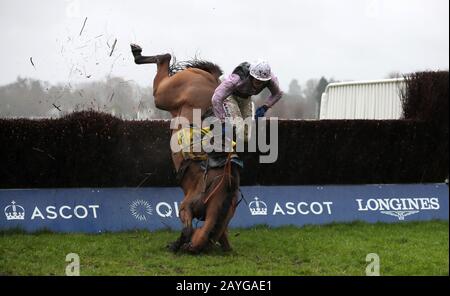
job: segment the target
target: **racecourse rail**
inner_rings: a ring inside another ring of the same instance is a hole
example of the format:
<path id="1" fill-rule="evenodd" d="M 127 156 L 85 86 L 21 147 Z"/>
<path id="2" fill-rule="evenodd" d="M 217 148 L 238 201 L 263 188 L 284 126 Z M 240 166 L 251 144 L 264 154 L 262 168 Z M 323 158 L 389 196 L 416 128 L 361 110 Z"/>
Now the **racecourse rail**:
<path id="1" fill-rule="evenodd" d="M 244 198 L 238 206 L 230 227 L 250 227 L 261 224 L 272 226 L 318 224 L 337 222 L 365 221 L 370 223 L 381 222 L 396 223 L 407 221 L 448 220 L 449 197 L 448 184 L 397 184 L 399 185 L 297 186 L 245 186 L 241 188 Z M 86 232 L 95 233 L 107 231 L 121 231 L 139 229 L 157 230 L 162 229 L 181 229 L 178 217 L 179 204 L 183 197 L 181 189 L 174 187 L 151 187 L 149 188 L 110 188 L 88 189 L 32 189 L 0 190 L 0 206 L 4 213 L 0 222 L 0 229 L 4 230 L 17 228 L 32 232 L 44 229 L 59 232 Z"/>

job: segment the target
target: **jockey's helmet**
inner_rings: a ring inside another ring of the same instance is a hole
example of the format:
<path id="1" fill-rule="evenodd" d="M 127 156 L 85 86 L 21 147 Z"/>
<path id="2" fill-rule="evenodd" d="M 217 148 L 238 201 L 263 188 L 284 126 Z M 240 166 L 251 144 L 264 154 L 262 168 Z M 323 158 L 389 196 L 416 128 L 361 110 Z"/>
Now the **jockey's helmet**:
<path id="1" fill-rule="evenodd" d="M 269 64 L 265 61 L 261 60 L 250 64 L 250 75 L 256 79 L 262 81 L 267 81 L 271 79 L 271 68 Z"/>

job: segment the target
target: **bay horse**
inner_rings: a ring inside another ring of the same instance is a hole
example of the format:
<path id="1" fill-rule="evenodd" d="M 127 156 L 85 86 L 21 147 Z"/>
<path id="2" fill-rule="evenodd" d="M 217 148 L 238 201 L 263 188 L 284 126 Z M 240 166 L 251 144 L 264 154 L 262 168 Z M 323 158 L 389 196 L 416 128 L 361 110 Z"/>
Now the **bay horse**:
<path id="1" fill-rule="evenodd" d="M 207 172 L 200 161 L 186 160 L 180 152 L 172 152 L 172 160 L 176 171 L 182 174 L 180 184 L 184 194 L 184 198 L 181 203 L 179 211 L 179 217 L 183 225 L 180 237 L 174 242 L 168 245 L 169 250 L 175 251 L 182 250 L 192 253 L 198 253 L 219 244 L 224 251 L 230 251 L 231 247 L 228 237 L 228 225 L 236 209 L 240 182 L 239 167 L 231 163 L 229 157 L 224 167 L 212 168 L 207 168 Z M 142 56 L 142 48 L 135 44 L 131 44 L 132 53 L 136 64 L 156 64 L 157 70 L 153 83 L 153 94 L 156 108 L 170 112 L 172 118 L 185 117 L 191 124 L 193 120 L 193 108 L 200 109 L 202 115 L 211 110 L 211 99 L 216 88 L 220 83 L 219 78 L 223 73 L 219 66 L 206 61 L 195 60 L 181 64 L 169 65 L 172 58 L 170 54 L 165 54 L 150 56 Z M 193 228 L 193 219 L 204 221 L 203 225 L 198 228 Z M 179 130 L 173 129 L 172 135 Z"/>

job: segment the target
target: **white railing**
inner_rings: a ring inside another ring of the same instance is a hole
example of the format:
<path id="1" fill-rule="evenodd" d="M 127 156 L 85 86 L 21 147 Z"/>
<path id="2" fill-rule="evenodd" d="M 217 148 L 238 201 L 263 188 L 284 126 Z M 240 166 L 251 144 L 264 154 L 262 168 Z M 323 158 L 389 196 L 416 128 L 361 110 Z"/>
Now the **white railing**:
<path id="1" fill-rule="evenodd" d="M 328 85 L 324 93 L 322 94 L 320 112 L 320 119 L 399 119 L 402 115 L 401 92 L 405 86 L 405 82 L 403 78 L 391 79 L 367 81 L 360 81 L 337 83 L 332 83 Z"/>

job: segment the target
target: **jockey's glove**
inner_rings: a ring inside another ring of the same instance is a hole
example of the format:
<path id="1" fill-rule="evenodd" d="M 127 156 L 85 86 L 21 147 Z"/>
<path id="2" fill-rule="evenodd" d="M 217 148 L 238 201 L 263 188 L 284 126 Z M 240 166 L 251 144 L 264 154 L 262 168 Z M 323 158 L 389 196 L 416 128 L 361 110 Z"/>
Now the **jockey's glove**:
<path id="1" fill-rule="evenodd" d="M 269 108 L 267 105 L 263 105 L 258 108 L 257 109 L 255 113 L 255 119 L 260 118 L 258 117 L 263 117 Z"/>

